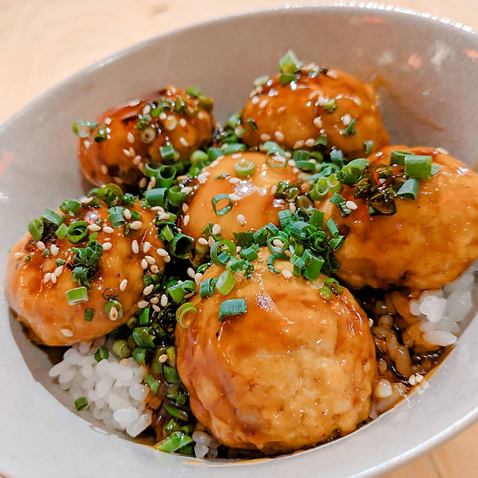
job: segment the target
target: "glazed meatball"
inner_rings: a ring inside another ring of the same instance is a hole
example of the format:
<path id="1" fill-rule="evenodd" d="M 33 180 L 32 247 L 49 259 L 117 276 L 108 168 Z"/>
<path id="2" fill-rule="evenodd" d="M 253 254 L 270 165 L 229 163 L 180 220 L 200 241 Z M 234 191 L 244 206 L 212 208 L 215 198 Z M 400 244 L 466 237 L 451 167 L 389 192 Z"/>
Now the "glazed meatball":
<path id="1" fill-rule="evenodd" d="M 136 187 L 144 175 L 145 164 L 171 163 L 183 159 L 187 159 L 192 152 L 210 140 L 214 124 L 211 112 L 212 101 L 198 92 L 187 93 L 180 89 L 170 86 L 158 92 L 156 96 L 133 101 L 124 106 L 108 110 L 99 117 L 97 122 L 91 123 L 89 131 L 85 131 L 85 126 L 80 126 L 79 157 L 82 172 L 88 180 L 97 185 L 112 182 Z"/>
<path id="2" fill-rule="evenodd" d="M 432 156 L 434 165 L 439 167 L 438 172 L 429 178 L 419 181 L 419 191 L 415 200 L 396 198 L 393 205 L 397 211 L 388 211 L 389 215 L 370 215 L 366 198 L 357 198 L 357 187 L 345 186 L 341 194 L 345 200 L 353 201 L 357 207 L 345 218 L 336 206 L 328 200 L 317 207 L 324 209 L 327 218 L 332 217 L 347 236 L 343 246 L 336 253 L 340 265 L 338 276 L 354 288 L 369 286 L 380 288 L 403 286 L 415 289 L 433 289 L 441 287 L 457 278 L 478 256 L 478 176 L 460 161 L 440 150 L 428 147 L 415 147 L 395 146 L 386 148 L 370 157 L 371 168 L 390 165 L 391 151 L 403 151 L 418 155 Z M 403 166 L 393 166 L 394 173 L 403 173 Z M 387 179 L 383 187 L 388 187 Z"/>
<path id="3" fill-rule="evenodd" d="M 340 149 L 348 158 L 361 157 L 367 149 L 364 142 L 371 141 L 372 151 L 389 143 L 389 136 L 383 125 L 373 87 L 357 79 L 338 70 L 328 70 L 310 66 L 299 70 L 297 80 L 286 84 L 280 82 L 281 75 L 274 76 L 263 85 L 253 90 L 241 113 L 244 131 L 243 139 L 247 144 L 255 146 L 268 140 L 275 141 L 288 148 L 300 149 L 313 147 L 318 137 L 325 136 L 329 147 Z"/>
<path id="4" fill-rule="evenodd" d="M 279 167 L 273 162 L 278 160 L 260 153 L 248 152 L 231 154 L 220 158 L 203 171 L 199 177 L 199 184 L 191 200 L 188 211 L 182 218 L 182 227 L 184 232 L 197 239 L 203 235 L 204 228 L 209 224 L 216 224 L 220 226 L 220 235 L 225 238 L 234 238 L 233 233 L 259 228 L 270 222 L 277 224 L 278 220 L 277 212 L 287 206 L 283 200 L 274 198 L 274 189 L 279 182 L 284 181 L 295 182 L 296 176 L 292 169 L 284 160 L 284 164 Z M 231 206 L 230 210 L 223 215 L 222 212 Z"/>
<path id="5" fill-rule="evenodd" d="M 105 204 L 93 205 L 85 203 L 72 215 L 57 211 L 57 218 L 63 218 L 60 232 L 64 225 L 68 232 L 55 233 L 56 225 L 44 220 L 42 240 L 34 240 L 29 233 L 18 241 L 10 253 L 6 282 L 6 291 L 9 304 L 18 313 L 18 319 L 30 330 L 33 340 L 51 346 L 69 345 L 81 341 L 88 341 L 108 333 L 128 320 L 138 310 L 138 302 L 145 299 L 143 295 L 143 273 L 153 271 L 160 274 L 164 267 L 164 259 L 155 250 L 164 246 L 157 236 L 157 228 L 153 225 L 154 211 L 141 208 L 138 201 L 125 207 L 116 206 L 114 219 Z M 125 219 L 121 221 L 121 213 Z"/>
<path id="6" fill-rule="evenodd" d="M 218 319 L 218 308 L 225 298 L 217 293 L 210 297 L 192 299 L 198 311 L 188 328 L 177 326 L 178 371 L 189 392 L 192 411 L 201 423 L 223 444 L 235 448 L 260 450 L 266 453 L 288 452 L 311 446 L 335 436 L 340 436 L 354 431 L 369 415 L 376 368 L 374 347 L 366 315 L 347 290 L 325 300 L 319 290 L 324 277 L 313 283 L 301 278 L 271 272 L 265 264 L 266 254 L 262 252 L 251 279 L 237 276 L 235 288 L 225 299 L 246 298 L 247 313 L 226 318 L 222 323 Z M 205 274 L 205 278 L 217 277 L 223 269 L 213 265 Z M 275 264 L 291 272 L 291 263 Z"/>

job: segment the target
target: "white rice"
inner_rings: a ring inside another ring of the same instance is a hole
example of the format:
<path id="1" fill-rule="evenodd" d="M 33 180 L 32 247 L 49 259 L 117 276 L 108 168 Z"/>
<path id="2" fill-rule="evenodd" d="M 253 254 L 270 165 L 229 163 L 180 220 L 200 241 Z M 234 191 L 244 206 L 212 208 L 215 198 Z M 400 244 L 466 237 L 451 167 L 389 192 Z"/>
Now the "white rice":
<path id="1" fill-rule="evenodd" d="M 151 424 L 152 412 L 146 409 L 144 402 L 148 389 L 142 382 L 145 372 L 145 368 L 139 365 L 131 358 L 119 361 L 110 351 L 109 358 L 96 362 L 94 355 L 97 348 L 105 343 L 105 339 L 101 338 L 93 342 L 76 344 L 65 352 L 63 360 L 52 367 L 49 372 L 50 377 L 57 379 L 61 388 L 68 391 L 72 399 L 72 409 L 75 409 L 74 401 L 81 397 L 85 397 L 89 404 L 89 409 L 78 412 L 83 415 L 87 414 L 102 422 L 108 430 L 118 430 L 125 431 L 130 437 L 136 437 Z"/>
<path id="2" fill-rule="evenodd" d="M 75 344 L 65 352 L 62 360 L 50 369 L 49 376 L 57 380 L 60 387 L 68 392 L 71 397 L 71 409 L 75 410 L 74 401 L 83 396 L 88 400 L 89 408 L 78 412 L 83 416 L 90 416 L 102 422 L 108 431 L 120 430 L 135 438 L 150 425 L 152 420 L 152 411 L 145 406 L 144 401 L 148 392 L 148 387 L 142 383 L 146 371 L 145 367 L 138 365 L 131 357 L 120 361 L 116 358 L 103 337 L 92 342 Z M 192 436 L 195 443 L 194 451 L 197 458 L 217 458 L 219 443 L 198 425 Z M 95 352 L 100 345 L 106 345 L 109 350 L 109 357 L 97 363 L 94 357 Z"/>
<path id="3" fill-rule="evenodd" d="M 458 278 L 441 289 L 423 291 L 417 300 L 410 301 L 410 310 L 411 314 L 421 318 L 420 328 L 424 333 L 423 337 L 428 343 L 443 346 L 453 345 L 464 328 L 464 320 L 468 318 L 475 304 L 474 297 L 476 289 L 475 274 L 478 270 L 478 261 Z"/>

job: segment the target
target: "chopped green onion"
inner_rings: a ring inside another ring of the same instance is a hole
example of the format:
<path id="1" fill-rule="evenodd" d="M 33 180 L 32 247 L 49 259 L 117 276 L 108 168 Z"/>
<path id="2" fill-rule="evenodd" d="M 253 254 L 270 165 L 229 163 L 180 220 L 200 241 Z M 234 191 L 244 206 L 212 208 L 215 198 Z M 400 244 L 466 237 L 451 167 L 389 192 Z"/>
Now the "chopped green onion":
<path id="1" fill-rule="evenodd" d="M 176 318 L 177 322 L 181 327 L 185 328 L 189 327 L 194 317 L 197 312 L 197 308 L 190 302 L 186 302 L 180 306 L 176 311 Z"/>
<path id="2" fill-rule="evenodd" d="M 245 144 L 241 143 L 231 143 L 226 145 L 223 149 L 223 154 L 225 155 L 229 155 L 245 151 L 247 149 L 246 148 Z"/>
<path id="3" fill-rule="evenodd" d="M 170 226 L 169 225 L 165 225 L 161 230 L 160 236 L 164 241 L 168 242 L 172 241 L 175 237 L 175 236 Z"/>
<path id="4" fill-rule="evenodd" d="M 135 327 L 132 332 L 132 337 L 133 339 L 139 347 L 148 348 L 155 348 L 155 341 L 154 343 L 155 336 L 150 334 L 150 327 Z"/>
<path id="5" fill-rule="evenodd" d="M 396 196 L 405 199 L 416 199 L 419 191 L 419 181 L 416 179 L 407 179 L 402 185 L 396 193 Z"/>
<path id="6" fill-rule="evenodd" d="M 234 204 L 229 195 L 227 194 L 216 194 L 211 200 L 212 206 L 214 211 L 216 215 L 220 216 L 224 215 L 228 213 L 232 210 Z M 227 201 L 227 204 L 222 207 L 223 208 L 217 209 L 217 204 L 223 201 Z"/>
<path id="7" fill-rule="evenodd" d="M 442 167 L 438 164 L 433 163 L 431 167 L 431 176 L 433 176 L 437 174 L 440 170 L 441 168 Z"/>
<path id="8" fill-rule="evenodd" d="M 236 299 L 231 299 L 225 300 L 220 304 L 218 318 L 220 322 L 225 321 L 227 317 L 235 316 L 245 314 L 247 311 L 247 298 L 238 298 Z"/>
<path id="9" fill-rule="evenodd" d="M 370 155 L 374 147 L 374 141 L 372 140 L 366 140 L 364 143 L 364 155 L 366 156 Z"/>
<path id="10" fill-rule="evenodd" d="M 139 315 L 138 320 L 139 325 L 144 326 L 149 324 L 150 322 L 150 308 L 149 306 L 142 309 Z"/>
<path id="11" fill-rule="evenodd" d="M 172 256 L 177 258 L 184 259 L 188 258 L 190 252 L 192 248 L 194 240 L 193 238 L 187 235 L 179 233 L 174 236 L 170 245 L 170 252 Z"/>
<path id="12" fill-rule="evenodd" d="M 118 185 L 110 183 L 102 186 L 97 191 L 97 197 L 103 199 L 108 206 L 115 206 L 121 203 L 123 199 L 124 195 L 123 191 Z"/>
<path id="13" fill-rule="evenodd" d="M 329 231 L 333 237 L 335 237 L 340 234 L 337 226 L 335 222 L 332 218 L 331 218 L 327 220 L 326 225 Z"/>
<path id="14" fill-rule="evenodd" d="M 271 253 L 275 255 L 280 255 L 284 253 L 288 248 L 289 244 L 288 242 L 288 238 L 281 235 L 275 235 L 277 236 L 273 236 L 269 237 L 267 241 L 267 245 Z"/>
<path id="15" fill-rule="evenodd" d="M 145 348 L 141 347 L 136 347 L 133 351 L 133 359 L 140 365 L 145 365 L 146 363 L 146 357 L 147 351 Z"/>
<path id="16" fill-rule="evenodd" d="M 290 210 L 283 210 L 278 212 L 278 214 L 279 222 L 282 228 L 283 228 L 289 224 L 292 220 L 292 214 Z"/>
<path id="17" fill-rule="evenodd" d="M 322 257 L 318 257 L 306 250 L 302 257 L 305 262 L 305 266 L 303 274 L 306 279 L 313 280 L 317 280 L 319 276 L 325 261 Z"/>
<path id="18" fill-rule="evenodd" d="M 343 129 L 342 134 L 344 136 L 351 136 L 356 134 L 356 119 L 351 119 L 351 120 L 345 128 Z"/>
<path id="19" fill-rule="evenodd" d="M 58 239 L 63 239 L 67 236 L 68 230 L 68 226 L 65 225 L 67 224 L 62 224 L 56 229 L 55 234 Z"/>
<path id="20" fill-rule="evenodd" d="M 44 226 L 43 222 L 39 219 L 33 219 L 28 226 L 28 230 L 35 241 L 37 241 L 41 240 L 42 236 L 43 236 Z"/>
<path id="21" fill-rule="evenodd" d="M 191 154 L 190 159 L 191 163 L 194 164 L 207 162 L 209 158 L 207 153 L 201 150 L 196 150 Z"/>
<path id="22" fill-rule="evenodd" d="M 164 403 L 164 407 L 167 412 L 173 417 L 181 420 L 186 422 L 189 420 L 189 416 L 186 411 L 183 410 L 173 406 L 167 403 Z"/>
<path id="23" fill-rule="evenodd" d="M 335 111 L 337 107 L 337 104 L 335 99 L 329 99 L 327 102 L 321 105 L 326 112 L 331 113 Z"/>
<path id="24" fill-rule="evenodd" d="M 337 175 L 338 180 L 343 184 L 352 185 L 358 182 L 362 177 L 365 170 L 369 164 L 368 159 L 358 158 L 351 161 L 342 168 Z"/>
<path id="25" fill-rule="evenodd" d="M 207 152 L 209 161 L 213 162 L 215 160 L 224 155 L 223 150 L 219 148 L 211 147 L 212 148 L 208 148 Z"/>
<path id="26" fill-rule="evenodd" d="M 228 295 L 233 289 L 235 284 L 235 280 L 233 275 L 230 270 L 225 270 L 218 278 L 216 284 L 216 288 L 220 294 L 224 295 Z"/>
<path id="27" fill-rule="evenodd" d="M 153 207 L 158 206 L 164 207 L 166 203 L 166 195 L 169 189 L 165 188 L 155 188 L 149 190 L 145 192 L 145 198 L 149 206 Z"/>
<path id="28" fill-rule="evenodd" d="M 318 137 L 315 142 L 315 146 L 322 146 L 326 147 L 328 145 L 328 141 L 327 137 L 328 136 L 322 135 Z"/>
<path id="29" fill-rule="evenodd" d="M 125 223 L 125 219 L 123 215 L 124 208 L 120 206 L 113 206 L 108 209 L 108 214 L 109 212 L 108 219 L 109 223 L 114 227 L 118 227 Z"/>
<path id="30" fill-rule="evenodd" d="M 250 261 L 257 259 L 259 246 L 254 244 L 245 248 L 241 249 L 240 253 L 240 257 L 245 260 Z"/>
<path id="31" fill-rule="evenodd" d="M 350 214 L 352 211 L 347 207 L 345 199 L 338 193 L 334 193 L 330 200 L 330 202 L 334 204 L 338 207 L 340 211 L 342 216 L 346 216 Z"/>
<path id="32" fill-rule="evenodd" d="M 88 301 L 89 297 L 88 296 L 88 291 L 86 287 L 82 286 L 81 287 L 73 288 L 65 292 L 68 302 L 70 305 L 74 305 L 78 304 L 82 302 Z"/>
<path id="33" fill-rule="evenodd" d="M 104 309 L 108 317 L 112 320 L 120 320 L 122 317 L 123 313 L 123 309 L 122 305 L 119 301 L 112 299 L 106 302 L 104 306 Z"/>
<path id="34" fill-rule="evenodd" d="M 234 243 L 230 240 L 225 239 L 220 241 L 216 241 L 213 245 L 210 250 L 210 257 L 212 262 L 217 265 L 224 265 L 229 259 L 229 257 L 234 256 L 236 252 L 236 247 Z M 220 256 L 225 253 L 226 255 L 224 262 L 224 257 Z"/>
<path id="35" fill-rule="evenodd" d="M 180 382 L 180 378 L 176 369 L 177 368 L 166 366 L 168 365 L 163 365 L 163 374 L 165 381 L 169 384 L 175 384 Z"/>
<path id="36" fill-rule="evenodd" d="M 43 213 L 41 217 L 47 221 L 57 226 L 59 226 L 64 222 L 64 218 L 51 209 L 46 209 L 44 213 Z"/>
<path id="37" fill-rule="evenodd" d="M 404 165 L 405 157 L 411 154 L 409 153 L 411 152 L 396 150 L 398 151 L 392 151 L 390 160 L 390 164 L 394 165 L 395 164 L 400 165 Z"/>
<path id="38" fill-rule="evenodd" d="M 200 284 L 200 288 L 199 292 L 201 298 L 204 298 L 212 296 L 214 292 L 216 282 L 216 278 L 210 278 L 203 280 Z"/>
<path id="39" fill-rule="evenodd" d="M 329 191 L 329 187 L 328 182 L 326 177 L 320 177 L 315 183 L 312 188 L 309 194 L 312 200 L 317 201 L 323 198 L 327 195 Z"/>
<path id="40" fill-rule="evenodd" d="M 175 160 L 179 159 L 179 154 L 176 150 L 173 145 L 169 144 L 167 145 L 161 146 L 159 149 L 160 154 L 163 159 L 164 160 L 170 162 L 177 161 Z"/>
<path id="41" fill-rule="evenodd" d="M 167 194 L 167 199 L 169 203 L 173 206 L 178 207 L 182 205 L 184 203 L 188 196 L 189 195 L 181 191 L 179 184 L 168 189 Z"/>
<path id="42" fill-rule="evenodd" d="M 94 309 L 88 308 L 86 308 L 84 314 L 84 320 L 90 322 L 93 320 L 94 316 Z"/>
<path id="43" fill-rule="evenodd" d="M 289 50 L 279 61 L 280 72 L 283 74 L 294 74 L 300 69 L 301 65 L 300 61 L 292 50 Z"/>
<path id="44" fill-rule="evenodd" d="M 281 157 L 285 157 L 285 153 L 284 149 L 279 146 L 276 142 L 272 141 L 266 141 L 262 146 L 267 155 L 273 156 L 274 155 L 278 155 Z"/>
<path id="45" fill-rule="evenodd" d="M 108 349 L 104 346 L 101 346 L 97 348 L 94 354 L 94 359 L 95 357 L 96 362 L 100 362 L 101 360 L 105 360 L 109 358 L 109 353 Z"/>
<path id="46" fill-rule="evenodd" d="M 155 395 L 158 393 L 160 385 L 158 381 L 150 374 L 146 374 L 144 380 L 144 381 L 148 386 L 153 394 Z"/>
<path id="47" fill-rule="evenodd" d="M 193 443 L 192 437 L 182 432 L 178 431 L 174 431 L 166 438 L 153 446 L 158 450 L 168 453 L 173 453 L 177 452 Z"/>
<path id="48" fill-rule="evenodd" d="M 80 411 L 89 407 L 89 405 L 88 401 L 86 397 L 82 396 L 75 400 L 74 404 L 77 411 Z"/>
<path id="49" fill-rule="evenodd" d="M 243 178 L 249 177 L 253 175 L 256 169 L 256 166 L 254 162 L 243 158 L 236 163 L 234 167 L 237 176 Z"/>
<path id="50" fill-rule="evenodd" d="M 343 289 L 335 278 L 330 277 L 326 279 L 325 278 L 324 285 L 328 287 L 336 294 L 341 294 L 343 291 Z"/>
<path id="51" fill-rule="evenodd" d="M 115 356 L 119 359 L 121 360 L 130 356 L 131 354 L 131 350 L 129 346 L 127 341 L 123 339 L 118 339 L 113 343 L 112 347 L 112 351 Z"/>
<path id="52" fill-rule="evenodd" d="M 428 179 L 431 174 L 432 160 L 432 156 L 416 155 L 406 155 L 404 161 L 405 173 L 408 177 L 416 179 Z"/>

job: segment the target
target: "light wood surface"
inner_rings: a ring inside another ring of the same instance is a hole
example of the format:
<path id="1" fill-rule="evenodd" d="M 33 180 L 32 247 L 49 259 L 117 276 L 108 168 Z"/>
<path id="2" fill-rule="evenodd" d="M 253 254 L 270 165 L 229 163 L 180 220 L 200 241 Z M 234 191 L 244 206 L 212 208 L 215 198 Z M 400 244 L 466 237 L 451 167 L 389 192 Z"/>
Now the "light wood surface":
<path id="1" fill-rule="evenodd" d="M 113 52 L 155 35 L 207 19 L 238 12 L 282 5 L 317 4 L 321 1 L 283 2 L 274 0 L 47 0 L 0 0 L 0 122 L 8 118 L 33 98 L 66 77 Z M 465 478 L 478 476 L 478 455 L 477 450 L 478 428 L 477 424 L 442 446 L 387 475 L 386 478 Z M 474 0 L 395 0 L 394 4 L 447 17 L 478 29 L 478 9 Z"/>

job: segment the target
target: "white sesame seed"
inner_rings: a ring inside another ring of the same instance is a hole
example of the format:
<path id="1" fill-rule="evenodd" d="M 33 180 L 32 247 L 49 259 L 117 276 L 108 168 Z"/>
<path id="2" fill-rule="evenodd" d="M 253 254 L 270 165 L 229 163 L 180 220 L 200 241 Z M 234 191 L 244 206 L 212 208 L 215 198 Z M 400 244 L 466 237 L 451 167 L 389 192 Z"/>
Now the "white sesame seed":
<path id="1" fill-rule="evenodd" d="M 157 265 L 153 264 L 152 266 L 151 264 L 150 270 L 151 268 L 151 272 L 153 272 L 155 274 L 159 272 L 159 267 Z"/>
<path id="2" fill-rule="evenodd" d="M 304 142 L 305 146 L 309 147 L 313 147 L 315 143 L 315 139 L 313 138 L 309 138 Z"/>
<path id="3" fill-rule="evenodd" d="M 347 113 L 348 114 L 344 114 L 341 118 L 342 122 L 344 126 L 348 126 L 352 120 L 352 119 L 351 115 Z"/>
<path id="4" fill-rule="evenodd" d="M 42 251 L 45 250 L 46 246 L 45 245 L 42 241 L 37 241 L 36 244 L 37 249 Z"/>
<path id="5" fill-rule="evenodd" d="M 133 159 L 133 164 L 137 166 L 138 165 L 139 165 L 141 161 L 141 157 L 140 155 L 136 155 Z"/>
<path id="6" fill-rule="evenodd" d="M 186 226 L 187 226 L 190 220 L 190 218 L 189 214 L 186 214 L 183 218 L 183 225 Z"/>
<path id="7" fill-rule="evenodd" d="M 130 224 L 130 228 L 134 230 L 138 230 L 141 229 L 142 225 L 142 222 L 140 221 L 134 221 Z"/>
<path id="8" fill-rule="evenodd" d="M 51 279 L 51 275 L 53 275 L 49 272 L 48 272 L 44 274 L 43 281 L 44 284 L 48 283 Z"/>
<path id="9" fill-rule="evenodd" d="M 57 282 L 57 276 L 53 274 L 51 274 L 50 279 L 53 284 L 56 284 Z"/>
<path id="10" fill-rule="evenodd" d="M 262 133 L 260 136 L 261 141 L 266 141 L 270 140 L 270 135 L 266 133 Z"/>
<path id="11" fill-rule="evenodd" d="M 116 307 L 112 307 L 110 310 L 109 315 L 109 319 L 113 321 L 116 321 L 118 318 L 118 311 Z"/>
<path id="12" fill-rule="evenodd" d="M 152 247 L 150 242 L 148 241 L 147 241 L 144 243 L 142 248 L 144 253 L 147 253 L 151 248 Z"/>
<path id="13" fill-rule="evenodd" d="M 59 248 L 54 244 L 52 244 L 50 248 L 50 251 L 53 256 L 57 256 L 59 252 Z"/>
<path id="14" fill-rule="evenodd" d="M 210 236 L 208 239 L 208 243 L 209 247 L 212 247 L 214 245 L 215 241 L 214 237 Z"/>
<path id="15" fill-rule="evenodd" d="M 108 233 L 106 234 L 110 234 L 114 232 L 114 229 L 109 226 L 104 226 L 103 228 L 103 232 Z"/>
<path id="16" fill-rule="evenodd" d="M 437 151 L 442 154 L 448 154 L 448 150 L 444 149 L 446 148 L 439 147 L 435 149 L 437 150 L 435 151 Z"/>
<path id="17" fill-rule="evenodd" d="M 205 245 L 204 246 L 208 245 L 208 242 L 206 238 L 202 237 L 200 237 L 197 242 L 201 245 Z"/>
<path id="18" fill-rule="evenodd" d="M 273 245 L 277 247 L 283 247 L 284 243 L 279 239 L 274 239 L 273 241 Z"/>
<path id="19" fill-rule="evenodd" d="M 132 251 L 134 254 L 138 254 L 139 252 L 139 245 L 137 241 L 138 240 L 133 240 L 131 245 Z"/>
<path id="20" fill-rule="evenodd" d="M 253 96 L 251 99 L 251 103 L 255 105 L 255 104 L 259 103 L 260 100 L 258 96 Z"/>
<path id="21" fill-rule="evenodd" d="M 379 398 L 384 398 L 388 397 L 392 394 L 393 390 L 391 384 L 388 380 L 384 379 L 381 379 L 377 384 L 375 387 L 375 396 Z"/>
<path id="22" fill-rule="evenodd" d="M 337 72 L 334 70 L 331 69 L 327 71 L 327 75 L 328 77 L 336 79 L 337 77 Z"/>
<path id="23" fill-rule="evenodd" d="M 88 226 L 88 230 L 92 232 L 97 232 L 101 230 L 101 227 L 99 225 L 95 224 L 91 224 Z"/>
<path id="24" fill-rule="evenodd" d="M 292 272 L 288 270 L 284 269 L 285 270 L 281 270 L 283 271 L 281 272 L 284 278 L 289 279 L 292 277 Z"/>
<path id="25" fill-rule="evenodd" d="M 102 247 L 104 251 L 106 251 L 112 249 L 112 244 L 110 242 L 106 242 L 102 244 Z"/>
<path id="26" fill-rule="evenodd" d="M 240 214 L 237 215 L 237 220 L 240 225 L 243 226 L 246 224 L 246 219 L 244 215 Z"/>
<path id="27" fill-rule="evenodd" d="M 374 324 L 373 319 L 369 319 L 368 323 L 370 328 L 374 326 Z"/>
<path id="28" fill-rule="evenodd" d="M 237 184 L 241 182 L 240 178 L 236 177 L 232 177 L 228 179 L 231 184 Z"/>
<path id="29" fill-rule="evenodd" d="M 134 156 L 135 155 L 131 155 L 131 153 L 129 149 L 124 148 L 123 151 L 123 153 L 125 156 L 130 158 Z"/>
<path id="30" fill-rule="evenodd" d="M 162 354 L 159 358 L 160 359 L 158 359 L 160 363 L 164 363 L 168 360 L 168 356 L 166 354 Z"/>
<path id="31" fill-rule="evenodd" d="M 298 168 L 294 167 L 293 169 L 293 173 L 298 174 L 300 173 L 300 170 Z"/>
<path id="32" fill-rule="evenodd" d="M 144 188 L 147 184 L 147 178 L 142 178 L 139 182 L 139 184 L 138 182 L 140 188 Z"/>
<path id="33" fill-rule="evenodd" d="M 229 199 L 235 202 L 240 200 L 240 197 L 237 195 L 233 193 L 229 195 Z"/>
<path id="34" fill-rule="evenodd" d="M 138 99 L 133 99 L 128 102 L 128 106 L 132 107 L 136 106 L 140 104 L 140 100 Z"/>
<path id="35" fill-rule="evenodd" d="M 275 131 L 274 135 L 277 140 L 279 141 L 283 141 L 284 139 L 284 134 L 280 131 Z"/>
<path id="36" fill-rule="evenodd" d="M 168 303 L 168 299 L 167 295 L 163 294 L 162 293 L 160 304 L 162 307 L 166 307 L 166 306 Z"/>
<path id="37" fill-rule="evenodd" d="M 144 300 L 142 300 L 138 302 L 137 305 L 139 308 L 143 309 L 148 306 L 148 302 Z"/>
<path id="38" fill-rule="evenodd" d="M 322 120 L 320 116 L 314 118 L 313 122 L 316 127 L 320 129 L 323 125 Z"/>
<path id="39" fill-rule="evenodd" d="M 204 173 L 200 173 L 197 177 L 198 181 L 200 184 L 204 184 L 207 180 L 209 176 L 210 173 L 208 172 L 202 172 Z M 212 167 L 212 162 L 211 165 Z"/>
<path id="40" fill-rule="evenodd" d="M 147 269 L 148 265 L 148 261 L 147 263 L 146 259 L 143 258 L 141 262 L 141 265 L 142 269 Z"/>
<path id="41" fill-rule="evenodd" d="M 125 208 L 123 211 L 123 216 L 124 216 L 126 220 L 130 220 L 132 217 L 131 211 L 129 209 Z"/>
<path id="42" fill-rule="evenodd" d="M 83 204 L 89 204 L 93 199 L 93 197 L 83 197 L 80 199 L 80 203 Z"/>
<path id="43" fill-rule="evenodd" d="M 160 256 L 164 257 L 168 256 L 168 252 L 164 249 L 163 248 L 159 248 L 157 249 L 156 250 L 157 254 Z"/>
<path id="44" fill-rule="evenodd" d="M 169 255 L 165 257 L 164 256 L 164 261 L 165 263 L 169 263 L 171 261 L 171 257 Z"/>
<path id="45" fill-rule="evenodd" d="M 158 304 L 159 302 L 159 298 L 156 296 L 153 297 L 148 301 L 152 304 Z"/>
<path id="46" fill-rule="evenodd" d="M 91 143 L 90 141 L 85 139 L 83 142 L 84 147 L 87 149 L 89 149 L 90 145 L 91 147 Z"/>
<path id="47" fill-rule="evenodd" d="M 214 235 L 218 235 L 220 234 L 222 229 L 220 225 L 218 224 L 214 224 L 212 228 L 212 234 Z"/>
<path id="48" fill-rule="evenodd" d="M 153 257 L 149 255 L 146 255 L 144 258 L 150 266 L 151 265 L 152 265 L 156 263 L 156 259 Z"/>
<path id="49" fill-rule="evenodd" d="M 424 377 L 422 375 L 418 374 L 415 375 L 416 381 L 417 383 L 421 383 L 424 379 Z"/>
<path id="50" fill-rule="evenodd" d="M 175 129 L 177 125 L 177 121 L 175 117 L 170 115 L 171 116 L 167 116 L 166 120 L 164 121 L 165 125 L 165 128 L 169 131 L 171 131 Z"/>
<path id="51" fill-rule="evenodd" d="M 156 183 L 157 182 L 156 177 L 152 177 L 149 182 L 147 188 L 149 190 L 155 187 Z"/>
<path id="52" fill-rule="evenodd" d="M 359 106 L 361 106 L 362 103 L 360 98 L 356 96 L 352 96 L 352 101 Z"/>
<path id="53" fill-rule="evenodd" d="M 195 272 L 193 268 L 189 267 L 188 269 L 187 267 L 187 275 L 192 278 L 194 278 L 195 274 Z"/>
<path id="54" fill-rule="evenodd" d="M 155 304 L 153 304 L 152 307 L 154 311 L 159 312 L 161 311 L 159 310 L 161 310 L 159 306 Z"/>
<path id="55" fill-rule="evenodd" d="M 120 284 L 119 287 L 120 291 L 124 291 L 126 288 L 128 284 L 128 280 L 127 279 L 123 279 Z"/>
<path id="56" fill-rule="evenodd" d="M 415 375 L 412 374 L 408 379 L 408 383 L 413 386 L 417 384 Z"/>
<path id="57" fill-rule="evenodd" d="M 346 201 L 345 205 L 348 209 L 352 210 L 356 210 L 358 208 L 357 204 L 353 201 L 351 200 L 347 200 L 349 201 Z"/>
<path id="58" fill-rule="evenodd" d="M 104 122 L 106 125 L 110 125 L 112 121 L 110 117 L 106 117 L 104 120 Z"/>
<path id="59" fill-rule="evenodd" d="M 128 132 L 127 137 L 127 141 L 132 144 L 134 143 L 135 139 L 134 135 L 130 132 Z"/>
<path id="60" fill-rule="evenodd" d="M 180 142 L 182 146 L 187 147 L 189 146 L 189 144 L 187 140 L 183 137 L 180 137 L 179 139 L 179 143 Z"/>
<path id="61" fill-rule="evenodd" d="M 163 121 L 166 120 L 167 116 L 168 115 L 164 112 L 161 112 L 159 116 L 159 119 Z"/>
<path id="62" fill-rule="evenodd" d="M 241 246 L 236 246 L 236 253 L 238 253 L 242 250 Z"/>
<path id="63" fill-rule="evenodd" d="M 231 158 L 234 159 L 240 159 L 242 158 L 242 154 L 240 153 L 235 153 L 231 155 Z"/>
<path id="64" fill-rule="evenodd" d="M 193 190 L 193 188 L 191 187 L 183 187 L 181 191 L 182 193 L 186 194 L 190 194 Z M 183 204 L 184 207 L 184 205 L 188 206 L 185 204 Z"/>
<path id="65" fill-rule="evenodd" d="M 63 328 L 59 331 L 66 337 L 72 337 L 73 335 L 73 331 L 67 328 Z"/>
<path id="66" fill-rule="evenodd" d="M 179 123 L 180 126 L 184 128 L 187 126 L 187 122 L 184 118 L 180 118 Z"/>
<path id="67" fill-rule="evenodd" d="M 144 115 L 148 115 L 149 114 L 151 110 L 151 106 L 150 104 L 146 104 L 143 108 L 142 112 Z"/>
<path id="68" fill-rule="evenodd" d="M 182 210 L 185 214 L 189 209 L 189 206 L 185 203 L 183 203 L 182 206 Z"/>
<path id="69" fill-rule="evenodd" d="M 108 174 L 108 167 L 107 169 L 106 165 L 101 165 L 100 169 L 101 173 L 105 175 Z"/>
<path id="70" fill-rule="evenodd" d="M 299 149 L 304 146 L 304 140 L 299 140 L 295 142 L 293 146 L 293 149 Z"/>
<path id="71" fill-rule="evenodd" d="M 23 257 L 23 253 L 21 252 L 16 252 L 14 255 L 15 258 L 18 259 L 22 258 Z"/>
<path id="72" fill-rule="evenodd" d="M 271 194 L 274 195 L 276 194 L 277 190 L 277 185 L 273 185 L 271 188 Z"/>
<path id="73" fill-rule="evenodd" d="M 154 286 L 155 285 L 151 284 L 147 286 L 143 289 L 143 295 L 147 296 L 147 295 L 151 294 L 154 288 Z"/>
<path id="74" fill-rule="evenodd" d="M 265 108 L 267 105 L 269 101 L 269 99 L 265 98 L 267 99 L 262 100 L 259 104 L 260 109 L 261 108 Z"/>
<path id="75" fill-rule="evenodd" d="M 291 159 L 291 160 L 288 161 L 288 165 L 292 167 L 296 166 L 295 165 L 295 161 Z"/>
<path id="76" fill-rule="evenodd" d="M 202 273 L 196 273 L 194 276 L 194 280 L 197 285 L 199 285 L 202 279 L 203 275 Z"/>
<path id="77" fill-rule="evenodd" d="M 55 269 L 53 274 L 57 277 L 59 277 L 62 273 L 64 269 L 64 266 L 62 265 L 57 267 L 55 268 L 57 269 Z"/>
<path id="78" fill-rule="evenodd" d="M 290 203 L 289 206 L 289 210 L 293 213 L 297 212 L 296 211 L 296 206 L 292 203 Z"/>

